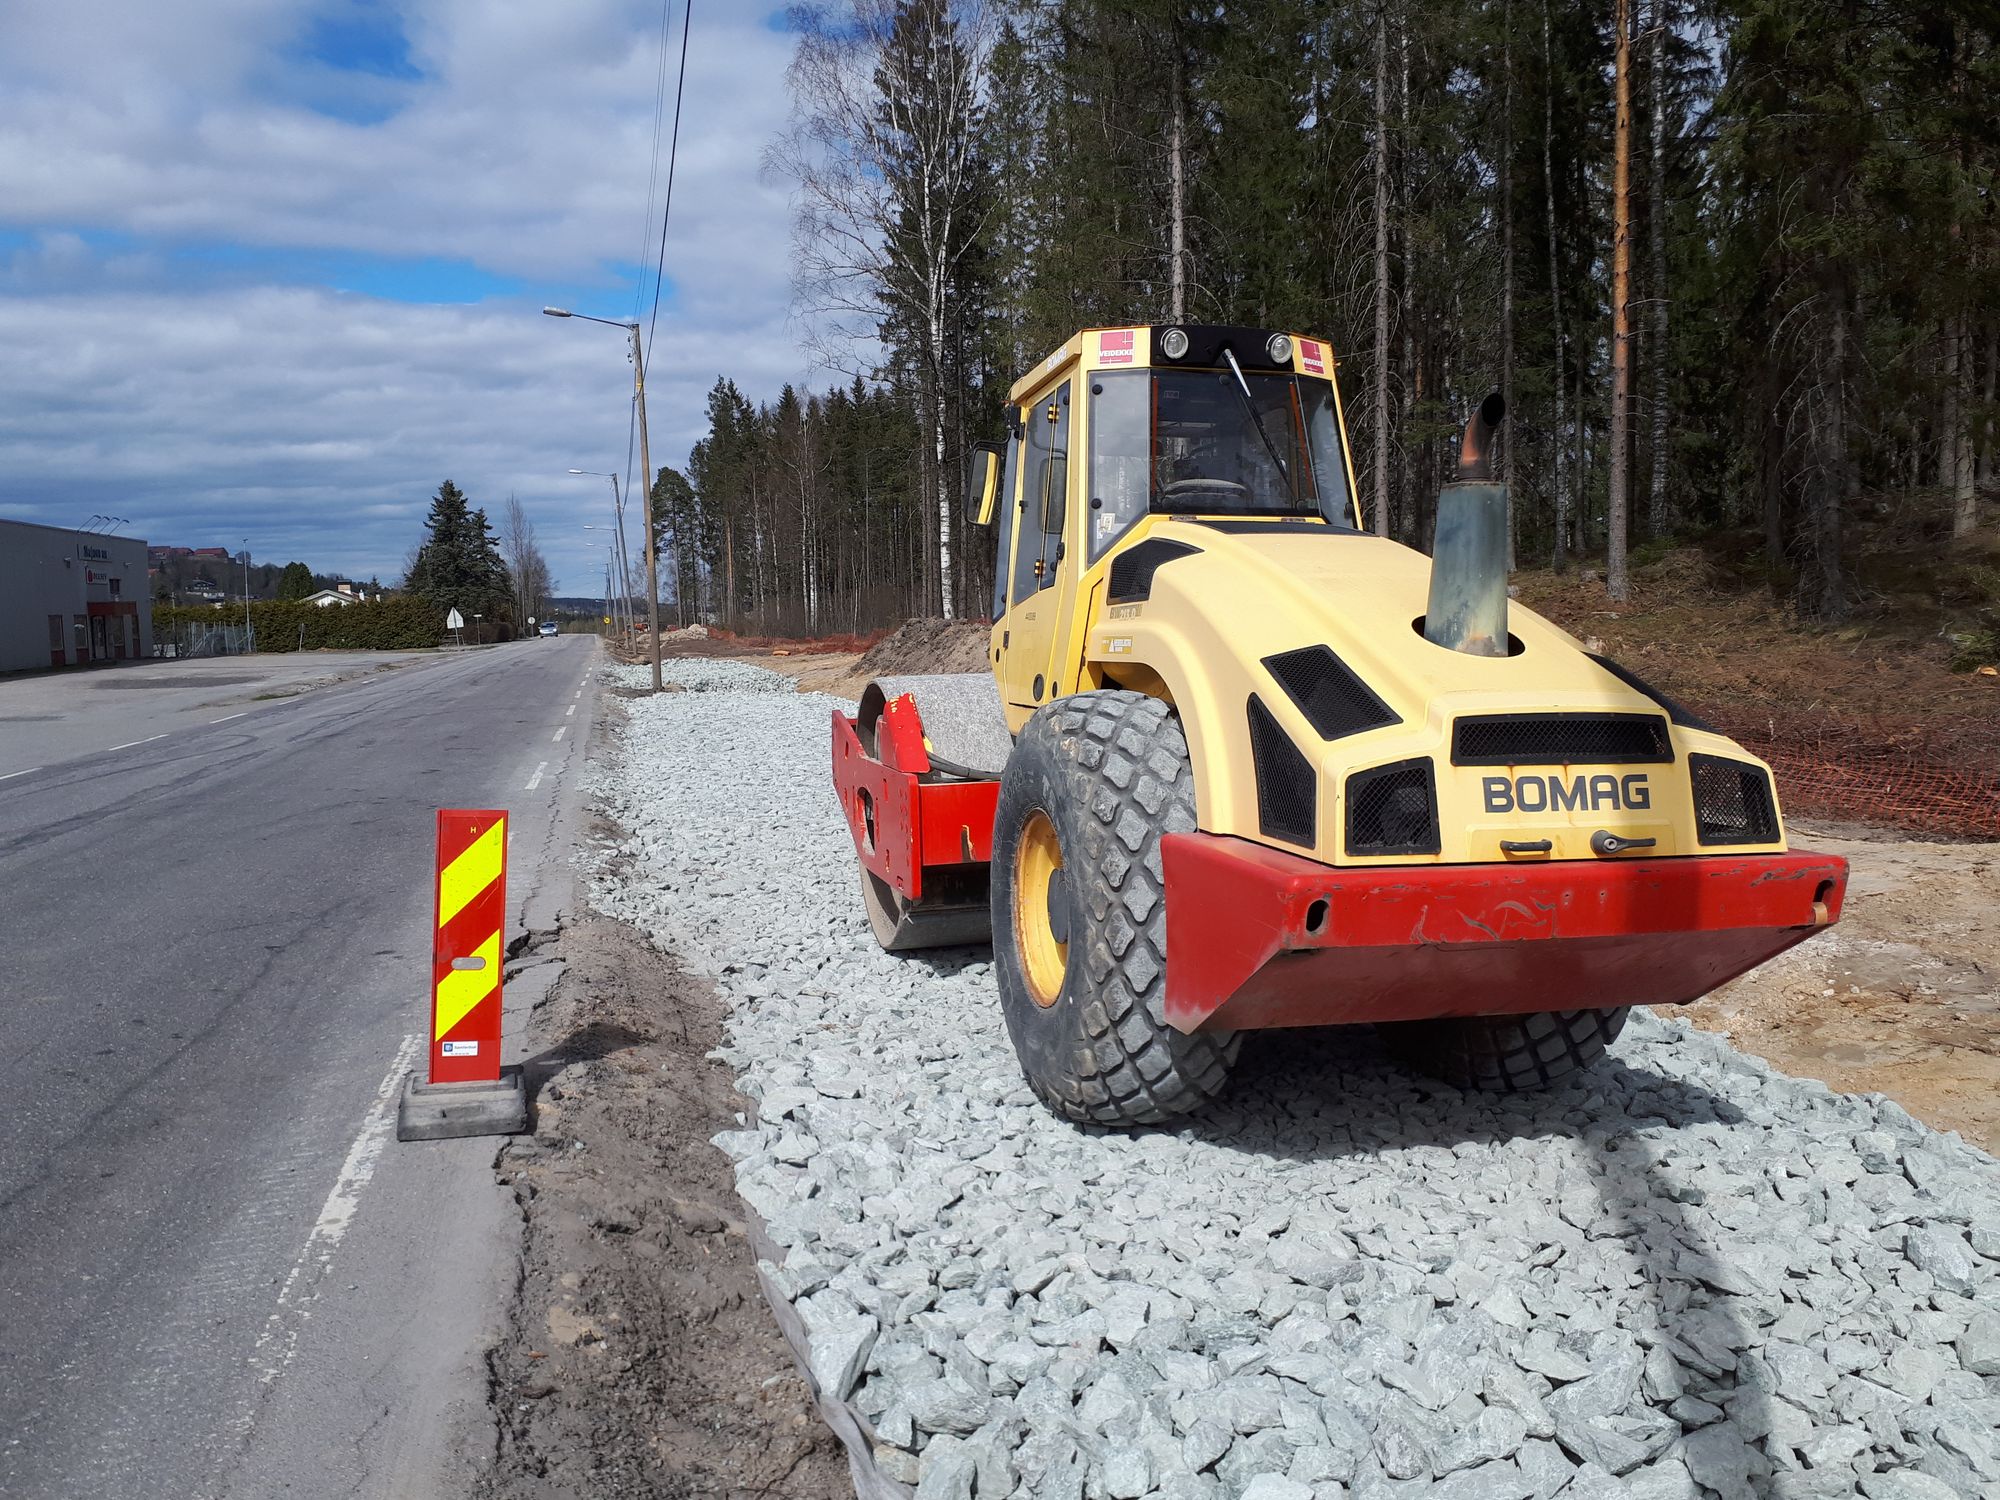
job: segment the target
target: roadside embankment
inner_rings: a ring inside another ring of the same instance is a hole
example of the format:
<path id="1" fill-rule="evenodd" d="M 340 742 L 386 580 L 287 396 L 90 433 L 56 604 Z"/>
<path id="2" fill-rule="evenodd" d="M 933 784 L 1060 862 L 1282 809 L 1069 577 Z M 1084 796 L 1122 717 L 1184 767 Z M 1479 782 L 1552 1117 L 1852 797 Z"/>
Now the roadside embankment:
<path id="1" fill-rule="evenodd" d="M 722 1041 L 723 1005 L 708 984 L 681 972 L 628 926 L 590 914 L 542 943 L 530 961 L 560 966 L 560 976 L 533 1016 L 525 1073 L 535 1099 L 534 1132 L 503 1144 L 498 1167 L 523 1216 L 522 1261 L 500 1340 L 488 1356 L 490 1406 L 497 1424 L 495 1462 L 478 1490 L 483 1500 L 549 1500 L 553 1497 L 783 1496 L 790 1500 L 840 1500 L 851 1493 L 845 1457 L 822 1425 L 765 1304 L 726 1160 L 708 1137 L 735 1124 L 742 1104 L 727 1069 L 705 1054 Z M 621 879 L 619 856 L 612 855 L 599 878 Z"/>
<path id="2" fill-rule="evenodd" d="M 827 716 L 837 703 L 740 661 L 674 661 L 668 673 L 689 691 L 636 700 L 599 797 L 624 830 L 622 871 L 595 889 L 598 907 L 648 933 L 727 1003 L 726 1061 L 757 1113 L 717 1139 L 735 1160 L 737 1190 L 784 1257 L 769 1279 L 804 1327 L 819 1394 L 861 1414 L 878 1473 L 925 1496 L 1318 1497 L 1774 1496 L 1989 1494 L 2000 1480 L 2000 1163 L 1877 1096 L 1847 1096 L 1784 1074 L 1685 1024 L 1637 1014 L 1608 1063 L 1572 1086 L 1533 1098 L 1466 1096 L 1397 1070 L 1362 1030 L 1253 1037 L 1228 1098 L 1180 1128 L 1124 1135 L 1076 1129 L 1043 1111 L 1019 1077 L 981 949 L 890 957 L 868 937 L 845 827 L 826 785 Z"/>

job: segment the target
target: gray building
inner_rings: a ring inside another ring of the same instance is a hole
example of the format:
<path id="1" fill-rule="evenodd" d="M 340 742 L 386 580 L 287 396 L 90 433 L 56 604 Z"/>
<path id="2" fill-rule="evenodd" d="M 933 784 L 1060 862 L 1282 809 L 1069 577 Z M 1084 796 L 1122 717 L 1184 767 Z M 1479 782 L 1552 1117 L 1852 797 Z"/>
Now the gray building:
<path id="1" fill-rule="evenodd" d="M 0 519 L 0 673 L 139 658 L 151 653 L 152 628 L 147 546 L 144 540 L 84 532 Z"/>

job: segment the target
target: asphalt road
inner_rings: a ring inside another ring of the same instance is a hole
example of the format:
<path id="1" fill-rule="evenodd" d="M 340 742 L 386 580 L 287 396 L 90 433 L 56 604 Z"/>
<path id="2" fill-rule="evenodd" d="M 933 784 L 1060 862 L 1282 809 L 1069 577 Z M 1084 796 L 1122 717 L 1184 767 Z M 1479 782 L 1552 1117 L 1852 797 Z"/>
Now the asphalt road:
<path id="1" fill-rule="evenodd" d="M 0 1291 L 0 1497 L 456 1496 L 489 1434 L 482 1356 L 513 1269 L 515 1217 L 492 1178 L 492 1141 L 395 1143 L 392 1094 L 426 1024 L 433 814 L 440 805 L 511 810 L 510 936 L 553 925 L 567 897 L 577 778 L 592 714 L 595 640 L 565 636 L 433 660 L 0 781 Z M 514 1014 L 532 997 L 518 981 L 506 997 Z"/>
<path id="2" fill-rule="evenodd" d="M 172 734 L 238 718 L 280 700 L 356 678 L 428 664 L 463 653 L 463 647 L 419 652 L 311 652 L 132 662 L 76 670 L 10 675 L 0 679 L 0 782 L 112 748 L 127 748 Z"/>

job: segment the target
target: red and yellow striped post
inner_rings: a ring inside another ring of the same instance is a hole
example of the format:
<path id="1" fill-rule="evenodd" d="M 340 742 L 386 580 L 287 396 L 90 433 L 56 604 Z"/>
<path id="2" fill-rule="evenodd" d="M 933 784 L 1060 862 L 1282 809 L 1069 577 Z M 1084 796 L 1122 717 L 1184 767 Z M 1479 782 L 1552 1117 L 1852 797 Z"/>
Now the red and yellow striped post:
<path id="1" fill-rule="evenodd" d="M 505 894 L 507 815 L 503 810 L 440 810 L 437 814 L 437 864 L 429 1083 L 497 1082 L 500 1078 L 503 937 L 506 917 Z"/>

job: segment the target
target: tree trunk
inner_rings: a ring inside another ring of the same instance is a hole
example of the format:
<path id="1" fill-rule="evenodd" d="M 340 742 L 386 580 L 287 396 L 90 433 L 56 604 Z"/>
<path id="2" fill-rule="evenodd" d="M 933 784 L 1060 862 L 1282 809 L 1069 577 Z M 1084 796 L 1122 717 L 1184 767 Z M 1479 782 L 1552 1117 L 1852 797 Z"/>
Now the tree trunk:
<path id="1" fill-rule="evenodd" d="M 1388 176 L 1388 0 L 1383 0 L 1377 16 L 1374 116 L 1375 137 L 1374 296 L 1375 375 L 1374 470 L 1375 499 L 1374 530 L 1380 536 L 1389 535 L 1390 393 L 1389 362 L 1390 338 L 1390 270 L 1388 232 L 1389 187 Z"/>
<path id="2" fill-rule="evenodd" d="M 1186 320 L 1186 296 L 1184 119 L 1185 107 L 1182 59 L 1177 45 L 1173 63 L 1169 157 L 1170 213 L 1170 320 L 1178 324 Z"/>
<path id="3" fill-rule="evenodd" d="M 733 629 L 735 619 L 736 589 L 734 542 L 734 516 L 724 515 L 724 596 L 720 613 L 724 629 Z"/>
<path id="4" fill-rule="evenodd" d="M 1422 545 L 1419 508 L 1412 478 L 1415 453 L 1412 438 L 1419 379 L 1414 334 L 1410 177 L 1408 160 L 1403 159 L 1395 176 L 1398 233 L 1400 245 L 1399 313 L 1402 337 L 1401 381 L 1402 393 L 1397 496 L 1398 532 L 1407 545 Z M 1399 58 L 1398 139 L 1407 158 L 1410 127 L 1408 10 L 1399 8 L 1397 41 Z"/>
<path id="5" fill-rule="evenodd" d="M 1570 499 L 1565 461 L 1565 389 L 1566 344 L 1563 326 L 1554 178 L 1552 164 L 1552 142 L 1556 80 L 1551 35 L 1550 0 L 1543 0 L 1543 33 L 1545 69 L 1543 157 L 1548 244 L 1551 318 L 1555 347 L 1553 437 L 1555 504 L 1555 529 L 1551 564 L 1559 571 L 1565 567 L 1567 556 Z"/>
<path id="6" fill-rule="evenodd" d="M 1669 460 L 1669 309 L 1666 243 L 1667 205 L 1664 154 L 1665 121 L 1664 74 L 1664 37 L 1668 24 L 1666 0 L 1654 0 L 1649 77 L 1650 109 L 1649 275 L 1652 313 L 1650 431 L 1650 485 L 1648 509 L 1649 534 L 1657 539 L 1669 535 L 1676 527 L 1668 496 Z"/>
<path id="7" fill-rule="evenodd" d="M 1514 148 L 1512 38 L 1512 0 L 1503 0 L 1503 105 L 1498 207 L 1502 234 L 1501 343 L 1501 391 L 1504 409 L 1512 416 L 1514 404 L 1514 300 L 1515 286 L 1512 171 Z M 1510 573 L 1518 566 L 1517 520 L 1514 499 L 1511 433 L 1519 419 L 1503 427 L 1498 446 L 1499 478 L 1508 485 L 1507 512 L 1507 566 Z"/>
<path id="8" fill-rule="evenodd" d="M 1833 309 L 1824 370 L 1820 373 L 1825 395 L 1825 415 L 1820 424 L 1820 442 L 1824 445 L 1811 487 L 1811 516 L 1813 613 L 1820 619 L 1834 624 L 1847 618 L 1847 602 L 1841 556 L 1841 510 L 1849 487 L 1846 419 L 1848 319 L 1844 292 L 1836 290 L 1830 298 Z"/>
<path id="9" fill-rule="evenodd" d="M 1996 368 L 2000 366 L 2000 323 L 1996 323 L 1988 329 L 1982 403 L 1986 413 L 1975 473 L 1975 487 L 1982 491 L 1993 487 L 1996 458 L 1996 437 L 2000 437 L 2000 415 L 1996 415 L 1996 395 L 2000 393 L 2000 385 L 1996 385 Z"/>
<path id="10" fill-rule="evenodd" d="M 1974 482 L 1973 446 L 1970 417 L 1974 394 L 1974 358 L 1963 311 L 1954 317 L 1948 373 L 1951 387 L 1947 397 L 1946 450 L 1950 460 L 1949 480 L 1953 504 L 1952 535 L 1957 538 L 1971 534 L 1977 522 L 1977 500 Z"/>
<path id="11" fill-rule="evenodd" d="M 1616 39 L 1614 59 L 1615 97 L 1614 130 L 1611 391 L 1607 511 L 1607 591 L 1612 601 L 1623 603 L 1630 597 L 1627 572 L 1628 512 L 1628 398 L 1630 378 L 1629 284 L 1630 276 L 1630 0 L 1614 0 Z"/>

